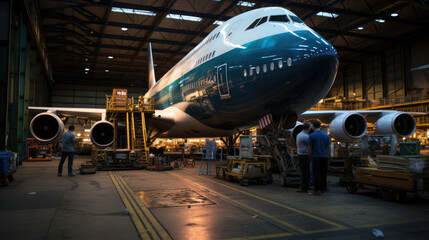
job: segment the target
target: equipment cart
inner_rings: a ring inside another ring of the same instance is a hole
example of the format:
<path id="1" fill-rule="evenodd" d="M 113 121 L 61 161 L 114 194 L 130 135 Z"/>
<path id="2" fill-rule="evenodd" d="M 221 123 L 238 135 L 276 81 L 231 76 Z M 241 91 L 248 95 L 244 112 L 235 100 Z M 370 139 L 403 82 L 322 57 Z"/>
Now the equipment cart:
<path id="1" fill-rule="evenodd" d="M 222 177 L 226 179 L 227 181 L 238 180 L 241 185 L 246 186 L 251 180 L 255 180 L 263 184 L 272 183 L 272 177 L 269 170 L 271 156 L 266 154 L 262 151 L 262 147 L 256 147 L 262 144 L 254 144 L 257 142 L 263 141 L 268 150 L 269 148 L 269 142 L 266 136 L 262 135 L 254 135 L 250 136 L 240 136 L 240 156 L 228 156 L 226 162 L 221 162 L 216 165 L 216 176 L 219 177 L 222 171 Z"/>

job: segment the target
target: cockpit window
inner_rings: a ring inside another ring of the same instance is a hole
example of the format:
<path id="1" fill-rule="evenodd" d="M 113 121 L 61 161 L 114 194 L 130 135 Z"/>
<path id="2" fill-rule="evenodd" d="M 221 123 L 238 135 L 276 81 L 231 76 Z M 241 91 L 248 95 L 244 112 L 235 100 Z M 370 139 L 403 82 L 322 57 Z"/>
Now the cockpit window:
<path id="1" fill-rule="evenodd" d="M 258 22 L 259 22 L 260 18 L 257 19 L 250 25 L 249 26 L 246 30 L 249 30 L 255 27 Z"/>
<path id="2" fill-rule="evenodd" d="M 266 22 L 267 22 L 268 17 L 266 17 L 268 16 L 264 17 L 260 20 L 256 26 L 256 27 Z"/>
<path id="3" fill-rule="evenodd" d="M 303 21 L 296 16 L 292 15 L 290 15 L 291 20 L 296 23 L 303 23 Z"/>
<path id="4" fill-rule="evenodd" d="M 273 15 L 272 17 L 271 15 L 269 21 L 276 22 L 289 22 L 289 18 L 285 15 Z"/>

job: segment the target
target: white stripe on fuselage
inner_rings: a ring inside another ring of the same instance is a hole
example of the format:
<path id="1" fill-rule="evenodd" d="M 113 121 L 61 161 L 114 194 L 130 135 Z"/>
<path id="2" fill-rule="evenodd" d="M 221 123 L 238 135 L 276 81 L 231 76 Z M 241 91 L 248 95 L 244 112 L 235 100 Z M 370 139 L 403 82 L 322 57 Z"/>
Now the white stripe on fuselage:
<path id="1" fill-rule="evenodd" d="M 215 51 L 214 59 L 219 56 L 236 48 L 242 48 L 247 43 L 270 36 L 288 32 L 292 33 L 299 30 L 308 30 L 309 28 L 304 24 L 296 24 L 291 21 L 286 28 L 283 23 L 277 23 L 269 22 L 269 24 L 276 24 L 282 27 L 274 28 L 267 28 L 268 24 L 261 25 L 261 26 L 251 30 L 245 31 L 248 26 L 255 20 L 262 17 L 274 15 L 296 15 L 286 9 L 277 7 L 270 7 L 257 9 L 239 15 L 230 19 L 215 29 L 199 44 L 171 69 L 146 93 L 145 97 L 152 97 L 157 93 L 179 78 L 186 74 L 194 68 L 200 65 L 196 65 L 197 62 L 205 56 Z M 206 43 L 209 39 L 218 34 L 220 32 L 219 36 L 209 43 Z"/>

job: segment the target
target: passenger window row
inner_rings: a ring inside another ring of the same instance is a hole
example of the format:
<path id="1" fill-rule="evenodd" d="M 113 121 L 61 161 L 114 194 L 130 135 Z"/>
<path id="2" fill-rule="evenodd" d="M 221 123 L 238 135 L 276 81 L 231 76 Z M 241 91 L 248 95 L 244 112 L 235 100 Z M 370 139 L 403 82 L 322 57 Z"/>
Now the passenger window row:
<path id="1" fill-rule="evenodd" d="M 249 76 L 253 76 L 254 74 L 259 75 L 261 72 L 260 66 L 259 65 L 255 66 L 251 66 L 248 71 L 246 67 L 243 71 L 243 76 L 246 77 L 249 75 Z M 269 67 L 270 71 L 274 71 L 275 69 L 275 65 L 277 65 L 273 62 L 270 62 Z M 278 69 L 282 69 L 283 67 L 283 61 L 279 59 L 277 63 Z M 262 72 L 265 73 L 268 71 L 268 67 L 267 64 L 263 64 L 262 67 Z M 292 65 L 292 59 L 290 58 L 288 58 L 286 62 L 289 67 Z"/>
<path id="2" fill-rule="evenodd" d="M 196 62 L 195 62 L 194 66 L 196 66 L 214 57 L 215 51 L 212 52 L 207 54 L 201 58 Z M 220 32 L 217 32 L 219 33 L 213 35 L 209 38 L 206 41 L 200 48 L 200 49 L 204 47 L 205 45 L 209 43 L 215 39 L 219 37 Z"/>
<path id="3" fill-rule="evenodd" d="M 212 51 L 214 52 L 209 53 L 202 57 L 197 61 L 195 65 L 198 65 L 214 57 L 216 51 Z"/>
<path id="4" fill-rule="evenodd" d="M 274 15 L 269 17 L 269 21 L 272 22 L 288 22 L 290 21 L 287 15 Z M 265 17 L 259 18 L 257 19 L 248 26 L 246 30 L 249 30 L 255 28 L 260 25 L 266 22 L 267 22 L 268 17 L 266 15 Z M 296 23 L 303 23 L 303 21 L 296 16 L 292 15 L 289 15 L 292 21 Z"/>

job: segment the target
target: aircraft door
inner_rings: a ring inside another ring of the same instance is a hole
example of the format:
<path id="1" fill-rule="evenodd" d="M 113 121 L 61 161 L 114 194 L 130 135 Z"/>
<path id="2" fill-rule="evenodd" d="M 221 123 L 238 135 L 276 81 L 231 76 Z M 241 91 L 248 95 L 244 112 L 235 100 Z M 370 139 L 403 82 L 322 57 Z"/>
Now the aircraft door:
<path id="1" fill-rule="evenodd" d="M 221 99 L 227 99 L 231 97 L 228 83 L 227 72 L 227 65 L 226 63 L 221 65 L 217 68 L 217 79 L 219 92 Z"/>

